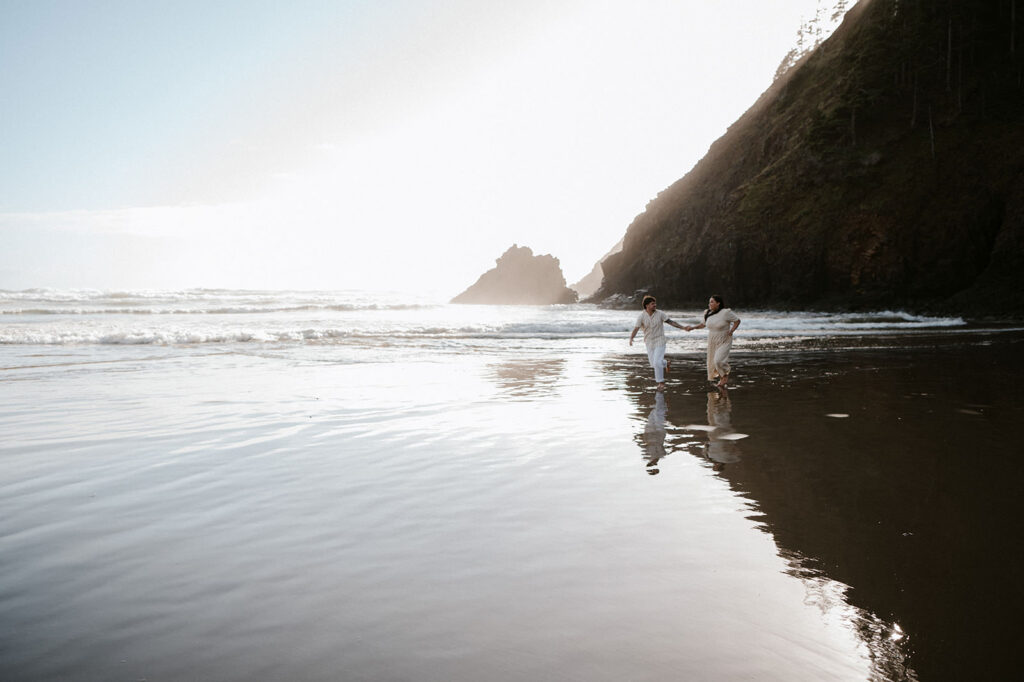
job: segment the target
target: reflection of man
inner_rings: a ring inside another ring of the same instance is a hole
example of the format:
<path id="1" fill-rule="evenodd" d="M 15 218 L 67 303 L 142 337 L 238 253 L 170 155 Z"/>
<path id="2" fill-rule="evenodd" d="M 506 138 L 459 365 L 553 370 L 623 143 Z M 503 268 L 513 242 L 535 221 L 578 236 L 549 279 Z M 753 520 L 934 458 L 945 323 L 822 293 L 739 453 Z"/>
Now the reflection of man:
<path id="1" fill-rule="evenodd" d="M 707 414 L 708 426 L 713 427 L 708 433 L 709 441 L 705 444 L 704 456 L 713 462 L 713 470 L 718 471 L 723 470 L 726 464 L 740 462 L 739 449 L 734 440 L 729 438 L 734 432 L 731 423 L 731 404 L 726 390 L 707 392 Z"/>
<path id="2" fill-rule="evenodd" d="M 665 456 L 666 420 L 667 407 L 663 391 L 657 391 L 655 395 L 655 404 L 646 421 L 643 437 L 643 445 L 644 455 L 648 462 L 648 473 L 653 475 L 658 473 L 656 466 L 658 461 Z"/>

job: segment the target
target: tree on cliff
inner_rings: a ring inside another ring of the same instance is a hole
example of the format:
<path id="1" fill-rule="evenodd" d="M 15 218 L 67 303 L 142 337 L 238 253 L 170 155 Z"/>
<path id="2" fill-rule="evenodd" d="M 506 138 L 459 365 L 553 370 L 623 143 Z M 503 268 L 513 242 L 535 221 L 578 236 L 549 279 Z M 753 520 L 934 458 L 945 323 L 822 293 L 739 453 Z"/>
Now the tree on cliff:
<path id="1" fill-rule="evenodd" d="M 797 30 L 796 42 L 793 48 L 784 56 L 777 69 L 774 78 L 778 79 L 803 58 L 811 53 L 817 48 L 839 23 L 847 11 L 847 0 L 837 0 L 828 10 L 821 0 L 818 1 L 814 17 L 810 20 L 802 21 Z"/>

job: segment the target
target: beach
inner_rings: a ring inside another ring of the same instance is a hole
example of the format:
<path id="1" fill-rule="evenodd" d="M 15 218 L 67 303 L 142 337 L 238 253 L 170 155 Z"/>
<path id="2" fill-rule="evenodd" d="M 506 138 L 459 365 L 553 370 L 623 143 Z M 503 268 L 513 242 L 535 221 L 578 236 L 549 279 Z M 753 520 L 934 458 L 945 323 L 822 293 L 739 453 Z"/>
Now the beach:
<path id="1" fill-rule="evenodd" d="M 910 679 L 1000 678 L 1014 673 L 1019 578 L 1020 423 L 1024 417 L 1020 328 L 893 313 L 854 315 L 744 311 L 733 354 L 733 387 L 720 393 L 705 381 L 702 334 L 670 331 L 668 353 L 674 364 L 664 392 L 657 392 L 642 346 L 625 345 L 636 313 L 583 306 L 455 306 L 360 294 L 203 291 L 123 294 L 7 291 L 0 342 L 0 672 L 5 679 L 427 680 Z"/>

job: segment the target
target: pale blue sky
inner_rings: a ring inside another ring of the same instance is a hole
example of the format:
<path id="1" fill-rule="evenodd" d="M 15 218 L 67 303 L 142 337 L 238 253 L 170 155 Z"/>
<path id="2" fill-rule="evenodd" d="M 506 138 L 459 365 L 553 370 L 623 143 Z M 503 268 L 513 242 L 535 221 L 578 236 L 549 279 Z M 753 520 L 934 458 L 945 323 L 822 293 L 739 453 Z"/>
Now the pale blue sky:
<path id="1" fill-rule="evenodd" d="M 55 287 L 133 288 L 205 286 L 435 289 L 448 296 L 475 280 L 513 241 L 559 257 L 569 281 L 580 278 L 618 238 L 651 197 L 685 173 L 770 83 L 775 68 L 820 0 L 706 2 L 695 0 L 588 0 L 489 2 L 478 0 L 270 1 L 0 1 L 0 239 L 0 288 Z"/>
<path id="2" fill-rule="evenodd" d="M 0 144 L 9 160 L 0 166 L 0 211 L 100 208 L 144 204 L 151 193 L 144 173 L 156 160 L 179 157 L 181 147 L 203 141 L 209 125 L 221 126 L 221 135 L 232 135 L 232 125 L 244 128 L 245 122 L 233 119 L 245 103 L 260 107 L 261 90 L 269 79 L 287 78 L 287 69 L 300 69 L 304 51 L 312 44 L 336 40 L 354 47 L 380 29 L 365 15 L 374 2 L 283 2 L 263 0 L 131 0 L 95 2 L 84 0 L 3 0 L 0 27 L 0 88 L 6 94 L 0 102 Z"/>

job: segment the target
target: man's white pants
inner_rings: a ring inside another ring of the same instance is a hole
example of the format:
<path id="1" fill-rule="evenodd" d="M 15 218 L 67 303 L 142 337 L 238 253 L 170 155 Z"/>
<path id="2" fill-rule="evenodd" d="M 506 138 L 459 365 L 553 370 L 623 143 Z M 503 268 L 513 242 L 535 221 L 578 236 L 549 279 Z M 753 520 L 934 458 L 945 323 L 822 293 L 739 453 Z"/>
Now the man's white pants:
<path id="1" fill-rule="evenodd" d="M 664 382 L 664 370 L 667 364 L 665 360 L 666 344 L 657 344 L 656 346 L 647 346 L 649 361 L 655 372 L 655 379 L 658 384 Z"/>

